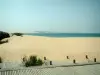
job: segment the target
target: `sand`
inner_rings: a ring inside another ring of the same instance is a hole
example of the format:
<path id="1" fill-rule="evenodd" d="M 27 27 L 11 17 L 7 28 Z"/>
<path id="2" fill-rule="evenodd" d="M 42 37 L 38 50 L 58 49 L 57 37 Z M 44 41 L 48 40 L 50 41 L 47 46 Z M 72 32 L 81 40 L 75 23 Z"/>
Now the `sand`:
<path id="1" fill-rule="evenodd" d="M 63 38 L 51 37 L 35 36 L 31 36 L 25 35 L 22 37 L 18 36 L 14 36 L 10 38 L 9 37 L 9 42 L 4 44 L 1 44 L 0 47 L 0 55 L 3 59 L 5 61 L 21 61 L 21 58 L 26 55 L 28 56 L 31 55 L 37 55 L 42 58 L 45 56 L 49 59 L 47 60 L 62 61 L 67 60 L 66 57 L 67 56 L 71 57 L 70 58 L 70 60 L 76 59 L 78 61 L 83 61 L 87 60 L 85 58 L 86 53 L 88 55 L 90 60 L 92 60 L 96 57 L 99 62 L 100 58 L 100 54 L 99 56 L 100 50 L 100 37 L 69 37 Z"/>

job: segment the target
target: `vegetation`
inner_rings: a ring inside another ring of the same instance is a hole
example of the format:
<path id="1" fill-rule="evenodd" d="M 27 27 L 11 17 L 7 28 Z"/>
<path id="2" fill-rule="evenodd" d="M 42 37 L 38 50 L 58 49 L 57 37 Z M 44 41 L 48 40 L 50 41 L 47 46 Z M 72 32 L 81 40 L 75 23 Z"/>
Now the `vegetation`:
<path id="1" fill-rule="evenodd" d="M 9 33 L 1 31 L 0 32 L 0 41 L 4 39 L 5 38 L 9 38 L 10 37 Z"/>
<path id="2" fill-rule="evenodd" d="M 8 43 L 8 40 L 2 41 L 3 39 L 8 38 L 10 37 L 9 33 L 1 31 L 0 32 L 0 44 L 7 43 Z"/>
<path id="3" fill-rule="evenodd" d="M 43 64 L 43 60 L 39 58 L 36 57 L 38 56 L 30 56 L 28 59 L 26 56 L 24 58 L 23 56 L 23 60 L 24 66 L 28 67 L 31 66 L 41 66 Z"/>
<path id="4" fill-rule="evenodd" d="M 21 36 L 22 38 L 23 34 L 21 33 L 12 33 L 12 35 Z"/>

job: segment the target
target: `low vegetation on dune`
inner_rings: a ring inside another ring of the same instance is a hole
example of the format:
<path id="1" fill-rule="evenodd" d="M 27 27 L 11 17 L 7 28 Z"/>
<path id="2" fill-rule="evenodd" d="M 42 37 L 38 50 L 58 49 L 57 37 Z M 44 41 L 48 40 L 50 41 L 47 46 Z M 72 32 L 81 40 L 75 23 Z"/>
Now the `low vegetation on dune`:
<path id="1" fill-rule="evenodd" d="M 24 33 L 12 33 L 12 35 L 21 36 L 22 38 L 23 34 Z"/>
<path id="2" fill-rule="evenodd" d="M 23 63 L 25 67 L 36 66 L 41 66 L 43 64 L 43 60 L 39 58 L 36 57 L 38 56 L 30 56 L 28 59 L 26 56 L 22 58 Z"/>
<path id="3" fill-rule="evenodd" d="M 10 34 L 6 32 L 0 31 L 0 44 L 8 43 L 10 41 L 8 39 L 4 41 L 3 40 L 3 39 L 11 37 L 10 36 Z M 12 33 L 12 37 L 13 35 L 20 36 L 22 37 L 23 35 L 23 33 Z"/>

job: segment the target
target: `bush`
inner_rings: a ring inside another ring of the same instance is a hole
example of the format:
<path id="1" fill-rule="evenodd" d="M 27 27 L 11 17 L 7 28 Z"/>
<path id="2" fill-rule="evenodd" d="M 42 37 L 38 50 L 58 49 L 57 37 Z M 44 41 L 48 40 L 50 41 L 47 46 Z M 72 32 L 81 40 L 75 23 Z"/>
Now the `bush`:
<path id="1" fill-rule="evenodd" d="M 43 64 L 43 60 L 39 58 L 36 57 L 38 56 L 31 56 L 27 59 L 26 55 L 23 59 L 24 66 L 28 67 L 31 66 L 41 66 Z"/>
<path id="2" fill-rule="evenodd" d="M 37 61 L 37 65 L 42 65 L 43 63 L 43 61 L 39 58 Z"/>
<path id="3" fill-rule="evenodd" d="M 12 33 L 12 35 L 20 36 L 24 36 L 23 35 L 22 33 Z"/>
<path id="4" fill-rule="evenodd" d="M 1 31 L 0 32 L 0 41 L 6 38 L 9 38 L 10 37 L 9 33 Z"/>

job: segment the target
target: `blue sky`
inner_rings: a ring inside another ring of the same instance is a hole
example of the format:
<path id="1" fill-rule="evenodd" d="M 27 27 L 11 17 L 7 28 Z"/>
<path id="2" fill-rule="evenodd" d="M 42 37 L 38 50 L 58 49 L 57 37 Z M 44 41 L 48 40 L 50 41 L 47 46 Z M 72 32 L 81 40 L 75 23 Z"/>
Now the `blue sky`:
<path id="1" fill-rule="evenodd" d="M 42 31 L 59 32 L 76 33 L 100 33 L 100 0 L 0 0 L 0 30 L 11 32 L 27 32 Z"/>

